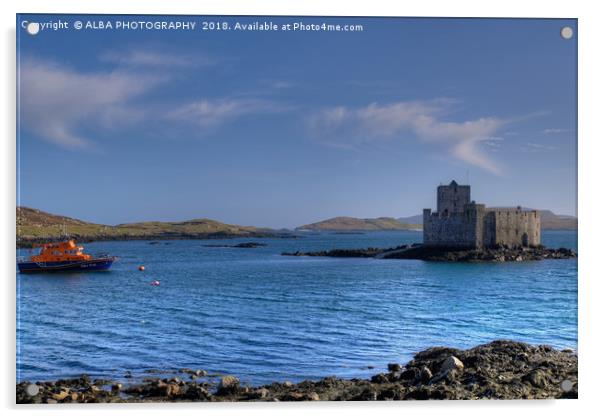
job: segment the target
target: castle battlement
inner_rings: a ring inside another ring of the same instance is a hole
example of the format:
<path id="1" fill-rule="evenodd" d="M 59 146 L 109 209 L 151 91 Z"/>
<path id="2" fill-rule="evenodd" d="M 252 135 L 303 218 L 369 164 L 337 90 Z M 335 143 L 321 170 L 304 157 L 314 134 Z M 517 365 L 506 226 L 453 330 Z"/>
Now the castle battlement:
<path id="1" fill-rule="evenodd" d="M 540 233 L 541 223 L 539 212 L 535 210 L 524 211 L 521 207 L 488 209 L 484 204 L 480 204 L 470 200 L 470 185 L 460 185 L 453 180 L 449 185 L 442 185 L 437 188 L 437 212 L 431 212 L 431 209 L 423 209 L 423 241 L 424 245 L 455 248 L 478 249 L 500 246 L 516 247 L 539 246 L 541 241 Z"/>

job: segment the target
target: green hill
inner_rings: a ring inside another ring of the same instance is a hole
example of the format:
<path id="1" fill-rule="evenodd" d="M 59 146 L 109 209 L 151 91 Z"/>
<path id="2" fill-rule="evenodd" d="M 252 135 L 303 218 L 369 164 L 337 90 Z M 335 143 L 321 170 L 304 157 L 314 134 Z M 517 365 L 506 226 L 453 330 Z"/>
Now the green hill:
<path id="1" fill-rule="evenodd" d="M 91 223 L 76 219 L 48 213 L 40 210 L 24 207 L 17 207 L 17 243 L 21 246 L 26 246 L 35 243 L 61 239 L 67 237 L 82 241 L 103 240 L 158 239 L 192 239 L 246 237 L 277 236 L 282 234 L 270 229 L 227 224 L 212 220 L 203 218 L 180 222 L 160 222 L 156 221 L 120 224 L 115 226 Z"/>
<path id="2" fill-rule="evenodd" d="M 365 219 L 349 217 L 336 217 L 318 222 L 301 226 L 295 229 L 298 230 L 325 231 L 374 231 L 397 230 L 407 230 L 419 228 L 421 226 L 398 222 L 396 219 L 388 217 L 372 218 L 365 218 Z"/>

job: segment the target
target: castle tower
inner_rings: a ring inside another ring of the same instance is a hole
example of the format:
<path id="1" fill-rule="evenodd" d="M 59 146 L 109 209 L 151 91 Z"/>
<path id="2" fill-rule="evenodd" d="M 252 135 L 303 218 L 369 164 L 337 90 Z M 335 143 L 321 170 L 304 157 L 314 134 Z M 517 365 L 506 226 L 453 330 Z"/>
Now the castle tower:
<path id="1" fill-rule="evenodd" d="M 444 185 L 438 186 L 437 191 L 437 211 L 440 216 L 463 212 L 464 208 L 464 205 L 470 203 L 470 185 L 459 185 L 454 179 L 450 184 L 446 186 Z"/>

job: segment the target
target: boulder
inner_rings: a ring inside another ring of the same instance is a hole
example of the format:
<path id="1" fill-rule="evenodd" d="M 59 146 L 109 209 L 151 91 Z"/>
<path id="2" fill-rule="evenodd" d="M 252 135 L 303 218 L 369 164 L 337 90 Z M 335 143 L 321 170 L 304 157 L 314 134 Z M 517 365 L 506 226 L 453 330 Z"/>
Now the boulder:
<path id="1" fill-rule="evenodd" d="M 457 370 L 462 371 L 464 368 L 464 364 L 457 357 L 453 356 L 449 356 L 441 365 L 439 373 L 446 373 L 450 371 L 451 370 Z"/>
<path id="2" fill-rule="evenodd" d="M 69 392 L 65 390 L 61 390 L 59 393 L 55 393 L 51 395 L 53 399 L 54 399 L 57 401 L 62 401 L 69 396 Z"/>
<path id="3" fill-rule="evenodd" d="M 187 385 L 186 390 L 183 395 L 185 399 L 194 400 L 207 400 L 210 396 L 208 391 L 204 387 L 194 383 Z"/>
<path id="4" fill-rule="evenodd" d="M 388 371 L 393 372 L 397 372 L 401 371 L 401 365 L 397 363 L 390 363 L 387 365 Z"/>
<path id="5" fill-rule="evenodd" d="M 378 393 L 375 389 L 370 387 L 371 388 L 365 388 L 362 392 L 355 396 L 350 399 L 353 401 L 373 401 L 377 400 L 378 394 Z"/>
<path id="6" fill-rule="evenodd" d="M 169 397 L 173 397 L 177 396 L 180 392 L 180 386 L 176 383 L 171 383 L 167 385 L 166 391 L 166 395 Z"/>
<path id="7" fill-rule="evenodd" d="M 305 399 L 305 395 L 301 392 L 293 391 L 294 392 L 290 392 L 283 397 L 283 400 L 286 401 L 301 401 Z"/>
<path id="8" fill-rule="evenodd" d="M 456 357 L 452 355 L 446 358 L 441 365 L 437 374 L 431 379 L 429 383 L 436 383 L 446 378 L 449 381 L 455 380 L 458 376 L 464 369 L 464 364 Z"/>
<path id="9" fill-rule="evenodd" d="M 270 392 L 269 391 L 268 389 L 264 388 L 260 388 L 253 392 L 252 397 L 258 399 L 264 399 L 268 397 Z"/>
<path id="10" fill-rule="evenodd" d="M 158 379 L 150 384 L 139 389 L 141 392 L 147 394 L 152 397 L 172 397 L 177 396 L 180 392 L 180 386 L 176 383 L 168 383 L 165 381 Z M 133 393 L 130 389 L 129 393 Z"/>
<path id="11" fill-rule="evenodd" d="M 407 380 L 412 381 L 418 378 L 420 374 L 420 373 L 419 369 L 415 368 L 409 368 L 400 373 L 399 378 L 399 380 Z"/>
<path id="12" fill-rule="evenodd" d="M 381 373 L 381 374 L 376 375 L 371 378 L 371 382 L 373 383 L 382 384 L 389 383 L 389 379 L 388 378 L 385 374 Z"/>
<path id="13" fill-rule="evenodd" d="M 426 384 L 427 383 L 432 379 L 433 375 L 431 371 L 428 367 L 424 366 L 422 366 L 418 375 L 419 381 Z"/>
<path id="14" fill-rule="evenodd" d="M 392 386 L 394 387 L 389 387 L 385 389 L 381 390 L 377 397 L 377 400 L 399 400 L 403 399 L 404 392 L 401 386 Z"/>
<path id="15" fill-rule="evenodd" d="M 320 401 L 320 396 L 315 392 L 309 392 L 306 397 L 306 400 L 311 401 Z"/>
<path id="16" fill-rule="evenodd" d="M 227 375 L 222 377 L 219 384 L 217 394 L 221 396 L 235 394 L 239 391 L 239 379 L 231 375 Z"/>
<path id="17" fill-rule="evenodd" d="M 544 388 L 548 385 L 547 379 L 548 381 L 546 374 L 543 370 L 539 369 L 534 369 L 528 373 L 524 376 L 523 376 L 522 380 L 529 383 L 533 386 L 539 388 Z"/>

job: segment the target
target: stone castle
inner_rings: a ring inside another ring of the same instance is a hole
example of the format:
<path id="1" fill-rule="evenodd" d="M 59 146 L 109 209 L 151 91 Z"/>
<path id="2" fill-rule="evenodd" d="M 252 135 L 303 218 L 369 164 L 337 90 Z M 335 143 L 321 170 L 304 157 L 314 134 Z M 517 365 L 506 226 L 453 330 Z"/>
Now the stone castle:
<path id="1" fill-rule="evenodd" d="M 531 247 L 540 245 L 540 232 L 541 228 L 540 215 L 536 210 L 525 211 L 521 207 L 511 208 L 486 208 L 484 204 L 478 204 L 470 199 L 470 185 L 460 185 L 454 180 L 448 185 L 442 185 L 437 188 L 437 212 L 431 214 L 431 209 L 423 209 L 423 239 L 424 245 L 462 249 L 480 249 L 498 247 Z"/>

